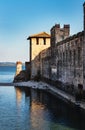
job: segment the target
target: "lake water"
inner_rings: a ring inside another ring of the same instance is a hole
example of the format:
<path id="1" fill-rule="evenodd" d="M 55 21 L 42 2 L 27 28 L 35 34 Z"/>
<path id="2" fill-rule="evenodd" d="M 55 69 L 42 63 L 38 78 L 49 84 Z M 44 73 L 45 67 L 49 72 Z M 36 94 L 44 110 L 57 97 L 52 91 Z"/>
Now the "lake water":
<path id="1" fill-rule="evenodd" d="M 85 117 L 83 113 L 78 109 L 69 107 L 66 103 L 63 102 L 59 99 L 48 93 L 44 91 L 31 89 L 27 88 L 15 87 L 13 86 L 9 87 L 0 86 L 0 130 L 85 130 Z M 1 76 L 0 82 L 4 81 L 5 82 L 11 81 L 13 80 L 13 76 L 15 73 L 15 68 L 7 67 L 9 68 L 0 69 L 0 78 Z M 2 77 L 1 75 L 2 73 Z"/>
<path id="2" fill-rule="evenodd" d="M 16 67 L 14 66 L 0 66 L 0 82 L 12 82 L 16 71 Z"/>

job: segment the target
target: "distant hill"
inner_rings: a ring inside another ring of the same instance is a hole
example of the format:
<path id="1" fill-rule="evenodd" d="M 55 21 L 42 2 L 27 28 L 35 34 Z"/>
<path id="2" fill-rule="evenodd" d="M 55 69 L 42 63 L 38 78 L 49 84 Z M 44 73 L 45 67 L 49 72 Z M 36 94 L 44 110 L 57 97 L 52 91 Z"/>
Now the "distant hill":
<path id="1" fill-rule="evenodd" d="M 16 63 L 12 62 L 0 62 L 0 66 L 16 66 Z M 25 63 L 22 63 L 23 66 L 25 66 Z"/>
<path id="2" fill-rule="evenodd" d="M 12 62 L 0 62 L 0 66 L 16 66 L 16 63 Z"/>

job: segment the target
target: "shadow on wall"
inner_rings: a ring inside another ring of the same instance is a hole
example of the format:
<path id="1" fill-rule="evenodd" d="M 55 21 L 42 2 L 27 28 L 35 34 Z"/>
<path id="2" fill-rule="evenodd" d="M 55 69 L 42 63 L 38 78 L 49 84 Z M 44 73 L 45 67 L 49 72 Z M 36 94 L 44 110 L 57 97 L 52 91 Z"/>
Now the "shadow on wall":
<path id="1" fill-rule="evenodd" d="M 41 80 L 41 76 L 40 71 L 37 71 L 37 74 L 34 76 L 32 80 L 39 82 Z"/>
<path id="2" fill-rule="evenodd" d="M 15 76 L 13 82 L 19 82 L 26 81 L 26 71 L 24 70 L 22 70 L 19 74 Z"/>

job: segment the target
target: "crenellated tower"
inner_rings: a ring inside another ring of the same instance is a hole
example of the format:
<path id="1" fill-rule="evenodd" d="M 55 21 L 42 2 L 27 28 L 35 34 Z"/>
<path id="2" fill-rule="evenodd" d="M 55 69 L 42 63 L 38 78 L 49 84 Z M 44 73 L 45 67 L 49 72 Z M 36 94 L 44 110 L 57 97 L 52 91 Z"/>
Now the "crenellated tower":
<path id="1" fill-rule="evenodd" d="M 69 36 L 70 34 L 70 25 L 64 25 L 63 28 L 60 28 L 60 24 L 54 24 L 56 25 L 52 27 L 51 30 L 51 47 L 54 46 L 59 42 L 63 40 Z"/>

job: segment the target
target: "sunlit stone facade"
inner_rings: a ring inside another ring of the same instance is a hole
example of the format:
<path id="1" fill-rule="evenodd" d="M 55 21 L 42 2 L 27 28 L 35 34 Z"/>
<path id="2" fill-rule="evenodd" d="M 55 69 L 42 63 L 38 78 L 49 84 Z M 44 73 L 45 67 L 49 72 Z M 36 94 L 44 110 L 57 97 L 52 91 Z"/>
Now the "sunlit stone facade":
<path id="1" fill-rule="evenodd" d="M 37 74 L 39 70 L 39 69 L 36 64 L 39 64 L 39 62 L 37 63 L 38 62 L 34 62 L 36 58 L 42 50 L 46 49 L 46 48 L 50 47 L 50 35 L 48 33 L 44 32 L 41 33 L 29 36 L 27 40 L 30 40 L 30 55 L 31 69 L 31 78 L 35 76 L 36 74 L 37 76 Z"/>
<path id="2" fill-rule="evenodd" d="M 44 44 L 43 43 L 43 40 L 40 40 L 38 46 L 36 45 L 35 45 L 37 40 L 34 40 L 34 43 L 33 40 L 34 39 L 29 38 L 31 42 L 30 53 L 31 51 L 31 74 L 32 72 L 33 76 L 36 76 L 38 71 L 39 71 L 42 78 L 43 79 L 47 81 L 56 82 L 57 84 L 57 81 L 61 83 L 63 84 L 61 85 L 66 85 L 70 86 L 71 85 L 75 87 L 76 88 L 78 88 L 78 84 L 81 84 L 85 90 L 85 2 L 83 6 L 84 12 L 84 31 L 78 33 L 72 36 L 69 36 L 70 32 L 70 25 L 64 25 L 63 29 L 62 27 L 61 29 L 59 24 L 57 24 L 51 28 L 51 38 L 49 36 L 49 41 L 51 40 L 51 44 L 50 44 L 47 46 L 46 47 L 47 49 L 44 48 L 40 49 L 40 45 Z"/>

